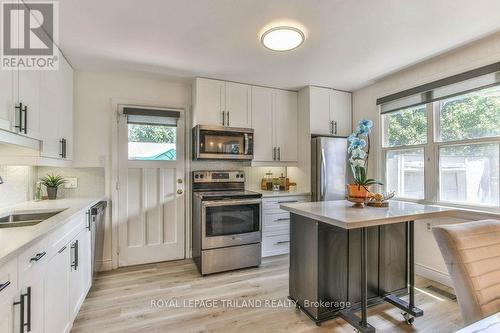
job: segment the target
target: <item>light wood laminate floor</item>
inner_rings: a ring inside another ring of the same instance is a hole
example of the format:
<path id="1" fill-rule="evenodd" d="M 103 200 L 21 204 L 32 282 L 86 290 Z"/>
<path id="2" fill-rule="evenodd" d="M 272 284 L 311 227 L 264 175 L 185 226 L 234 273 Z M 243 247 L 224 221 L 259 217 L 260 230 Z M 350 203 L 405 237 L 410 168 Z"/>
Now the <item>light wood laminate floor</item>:
<path id="1" fill-rule="evenodd" d="M 340 319 L 331 320 L 318 327 L 302 313 L 293 307 L 263 308 L 211 307 L 207 304 L 203 307 L 153 307 L 151 301 L 177 299 L 178 305 L 189 299 L 224 299 L 239 300 L 238 306 L 244 305 L 243 300 L 275 300 L 285 302 L 288 292 L 288 256 L 264 258 L 260 268 L 254 268 L 200 277 L 192 260 L 187 260 L 129 267 L 102 273 L 98 276 L 77 317 L 72 332 L 77 333 L 138 332 L 142 333 L 157 332 L 344 332 L 353 332 L 352 327 Z M 425 279 L 417 277 L 416 301 L 418 306 L 423 309 L 425 314 L 423 318 L 417 318 L 411 327 L 404 322 L 399 310 L 388 304 L 382 304 L 369 309 L 369 322 L 380 332 L 453 332 L 463 326 L 457 303 L 425 288 L 431 284 L 452 292 L 450 289 Z"/>

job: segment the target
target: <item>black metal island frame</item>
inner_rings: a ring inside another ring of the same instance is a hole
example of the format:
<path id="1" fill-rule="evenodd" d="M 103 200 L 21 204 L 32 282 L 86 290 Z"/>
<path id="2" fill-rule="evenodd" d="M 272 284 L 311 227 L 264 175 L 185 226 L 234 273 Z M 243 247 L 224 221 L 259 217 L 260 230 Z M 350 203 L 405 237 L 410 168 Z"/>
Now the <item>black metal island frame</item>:
<path id="1" fill-rule="evenodd" d="M 404 313 L 404 319 L 409 323 L 413 322 L 414 318 L 423 316 L 423 311 L 415 306 L 414 289 L 414 220 L 452 215 L 456 210 L 441 207 L 396 201 L 391 201 L 388 208 L 377 208 L 373 207 L 355 208 L 347 201 L 337 201 L 282 204 L 280 208 L 291 212 L 290 238 L 289 297 L 294 300 L 299 308 L 318 324 L 331 318 L 341 317 L 361 332 L 375 332 L 375 328 L 367 322 L 367 308 L 385 301 L 401 309 Z M 408 303 L 399 297 L 410 294 Z M 361 311 L 361 318 L 354 313 Z"/>

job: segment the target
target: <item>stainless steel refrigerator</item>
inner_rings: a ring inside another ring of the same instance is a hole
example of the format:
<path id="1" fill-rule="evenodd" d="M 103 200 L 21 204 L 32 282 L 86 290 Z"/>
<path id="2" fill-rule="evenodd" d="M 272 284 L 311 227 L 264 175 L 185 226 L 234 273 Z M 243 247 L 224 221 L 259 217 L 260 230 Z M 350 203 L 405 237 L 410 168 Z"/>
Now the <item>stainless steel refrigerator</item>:
<path id="1" fill-rule="evenodd" d="M 312 197 L 313 201 L 322 201 L 341 200 L 346 198 L 347 170 L 347 138 L 331 137 L 317 137 L 312 138 L 311 155 L 312 159 L 311 172 L 312 180 L 311 178 Z"/>

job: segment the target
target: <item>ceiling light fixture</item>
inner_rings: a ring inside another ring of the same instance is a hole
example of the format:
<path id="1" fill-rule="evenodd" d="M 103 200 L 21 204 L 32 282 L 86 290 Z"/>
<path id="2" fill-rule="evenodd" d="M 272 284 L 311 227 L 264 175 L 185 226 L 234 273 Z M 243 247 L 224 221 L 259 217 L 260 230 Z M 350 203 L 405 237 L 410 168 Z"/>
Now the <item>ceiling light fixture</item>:
<path id="1" fill-rule="evenodd" d="M 299 29 L 294 27 L 288 26 L 278 26 L 267 30 L 262 34 L 261 39 L 261 43 L 267 48 L 274 51 L 287 51 L 292 50 L 298 47 L 304 43 L 305 37 L 304 33 Z"/>

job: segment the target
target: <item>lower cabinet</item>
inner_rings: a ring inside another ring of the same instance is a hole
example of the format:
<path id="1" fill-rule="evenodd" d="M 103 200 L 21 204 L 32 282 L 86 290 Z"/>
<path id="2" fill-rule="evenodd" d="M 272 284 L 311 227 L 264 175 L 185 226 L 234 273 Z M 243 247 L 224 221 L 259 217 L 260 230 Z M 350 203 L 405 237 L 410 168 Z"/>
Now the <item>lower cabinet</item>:
<path id="1" fill-rule="evenodd" d="M 302 202 L 310 201 L 310 196 L 288 196 L 284 197 L 262 198 L 262 257 L 266 257 L 271 256 L 285 254 L 289 253 L 290 233 L 290 215 L 288 211 L 285 211 L 279 208 L 280 205 L 285 203 Z"/>
<path id="2" fill-rule="evenodd" d="M 71 256 L 71 260 L 69 276 L 69 285 L 70 291 L 69 296 L 70 320 L 73 321 L 79 310 L 80 306 L 83 302 L 90 286 L 91 278 L 90 269 L 91 262 L 90 259 L 91 255 L 90 240 L 90 232 L 86 229 L 78 234 L 72 241 L 70 244 Z"/>
<path id="3" fill-rule="evenodd" d="M 81 214 L 54 231 L 45 238 L 37 242 L 15 258 L 5 264 L 0 264 L 0 333 L 16 333 L 20 332 L 39 333 L 65 333 L 69 331 L 76 316 L 91 286 L 91 233 L 87 228 L 88 222 L 84 213 Z"/>
<path id="4" fill-rule="evenodd" d="M 47 272 L 45 278 L 45 300 L 44 304 L 45 322 L 45 332 L 67 332 L 70 326 L 69 281 L 70 249 L 66 244 L 64 247 L 60 249 L 48 263 Z"/>

